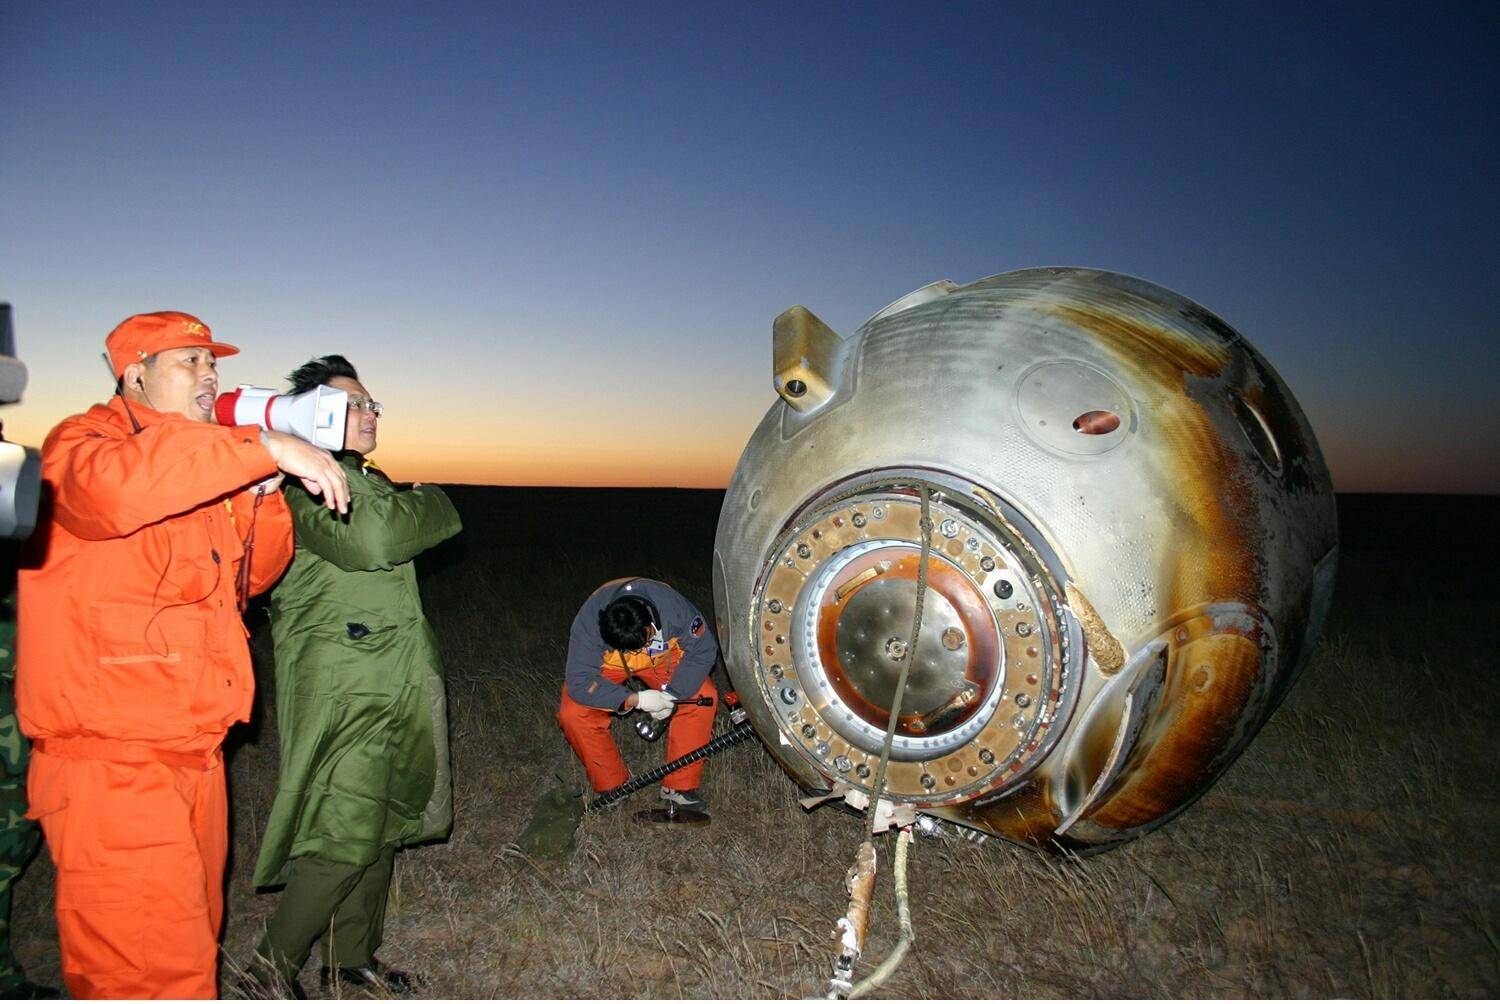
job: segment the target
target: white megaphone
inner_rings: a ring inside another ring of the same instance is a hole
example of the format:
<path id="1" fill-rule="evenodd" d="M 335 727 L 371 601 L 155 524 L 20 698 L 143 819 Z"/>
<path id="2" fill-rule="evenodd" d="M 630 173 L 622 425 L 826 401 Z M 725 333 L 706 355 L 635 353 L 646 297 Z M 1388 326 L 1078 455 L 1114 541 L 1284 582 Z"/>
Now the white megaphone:
<path id="1" fill-rule="evenodd" d="M 41 457 L 38 449 L 0 440 L 0 539 L 25 539 L 35 527 L 41 491 Z"/>
<path id="2" fill-rule="evenodd" d="M 343 449 L 347 414 L 347 393 L 322 384 L 297 395 L 282 394 L 272 389 L 241 385 L 235 390 L 217 397 L 214 415 L 219 425 L 257 425 L 263 428 L 294 435 L 327 450 L 338 451 Z"/>
<path id="3" fill-rule="evenodd" d="M 28 536 L 35 526 L 42 485 L 40 452 L 34 448 L 5 441 L 0 430 L 0 539 L 20 540 Z M 18 357 L 9 303 L 0 303 L 0 404 L 19 403 L 27 383 L 28 369 Z"/>

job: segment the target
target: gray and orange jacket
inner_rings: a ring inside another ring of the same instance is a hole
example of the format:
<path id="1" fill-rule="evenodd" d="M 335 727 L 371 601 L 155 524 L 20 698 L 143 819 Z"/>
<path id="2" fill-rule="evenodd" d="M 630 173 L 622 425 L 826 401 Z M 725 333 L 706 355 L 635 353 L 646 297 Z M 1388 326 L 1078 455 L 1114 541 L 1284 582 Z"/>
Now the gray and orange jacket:
<path id="1" fill-rule="evenodd" d="M 568 695 L 581 705 L 614 710 L 622 705 L 631 690 L 606 678 L 601 670 L 607 665 L 631 672 L 664 662 L 675 669 L 664 691 L 677 698 L 693 697 L 710 674 L 718 655 L 717 644 L 702 614 L 684 596 L 665 583 L 646 578 L 630 577 L 605 583 L 590 596 L 575 617 L 571 627 L 565 677 Z M 643 597 L 658 613 L 657 624 L 666 645 L 657 653 L 631 653 L 628 659 L 605 645 L 599 630 L 599 614 L 615 597 L 631 595 Z"/>

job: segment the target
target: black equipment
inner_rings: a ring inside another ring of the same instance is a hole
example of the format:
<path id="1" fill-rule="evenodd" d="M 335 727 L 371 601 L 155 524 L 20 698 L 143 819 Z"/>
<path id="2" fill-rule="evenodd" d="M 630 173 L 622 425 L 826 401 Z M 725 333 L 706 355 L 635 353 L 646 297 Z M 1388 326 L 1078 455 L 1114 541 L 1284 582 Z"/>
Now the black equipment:
<path id="1" fill-rule="evenodd" d="M 703 746 L 667 763 L 630 779 L 626 783 L 599 795 L 586 807 L 585 812 L 593 812 L 605 808 L 642 789 L 656 783 L 677 770 L 703 759 L 713 756 L 745 741 L 755 734 L 746 714 L 743 710 L 737 708 L 730 713 L 734 727 L 711 740 Z"/>

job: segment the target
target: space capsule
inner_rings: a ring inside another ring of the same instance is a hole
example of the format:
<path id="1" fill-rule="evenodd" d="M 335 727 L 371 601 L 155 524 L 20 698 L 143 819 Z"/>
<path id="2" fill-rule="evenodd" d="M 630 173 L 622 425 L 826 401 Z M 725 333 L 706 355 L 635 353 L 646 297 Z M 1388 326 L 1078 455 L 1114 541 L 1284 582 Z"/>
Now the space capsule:
<path id="1" fill-rule="evenodd" d="M 1040 267 L 968 283 L 936 282 L 898 299 L 844 339 L 801 306 L 785 311 L 773 324 L 775 402 L 750 439 L 726 493 L 714 545 L 714 600 L 727 669 L 757 732 L 784 769 L 809 793 L 867 805 L 903 662 L 910 662 L 893 736 L 883 806 L 892 825 L 928 816 L 1032 846 L 1098 849 L 1145 833 L 1181 812 L 1229 766 L 1275 709 L 1307 660 L 1330 603 L 1338 549 L 1330 475 L 1306 418 L 1273 367 L 1234 329 L 1195 302 L 1147 281 L 1096 269 Z M 922 622 L 914 651 L 906 651 L 920 593 Z"/>

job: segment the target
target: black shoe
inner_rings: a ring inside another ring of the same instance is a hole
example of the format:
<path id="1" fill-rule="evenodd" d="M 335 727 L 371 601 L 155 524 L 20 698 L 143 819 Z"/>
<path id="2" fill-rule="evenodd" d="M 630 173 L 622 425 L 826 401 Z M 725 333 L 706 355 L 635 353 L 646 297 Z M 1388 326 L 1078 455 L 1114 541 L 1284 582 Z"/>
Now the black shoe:
<path id="1" fill-rule="evenodd" d="M 702 796 L 699 789 L 694 789 L 687 791 L 679 791 L 663 787 L 660 794 L 661 800 L 675 802 L 678 806 L 700 812 L 707 812 L 708 806 L 706 798 Z"/>
<path id="2" fill-rule="evenodd" d="M 389 966 L 373 956 L 368 964 L 355 967 L 337 967 L 337 982 L 353 988 L 366 988 L 396 994 L 410 994 L 419 991 L 422 981 L 415 974 Z M 325 966 L 320 969 L 320 984 L 324 990 L 329 990 L 335 981 L 333 970 Z"/>

